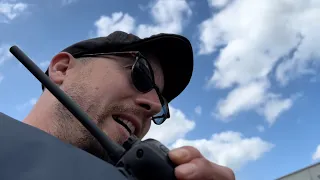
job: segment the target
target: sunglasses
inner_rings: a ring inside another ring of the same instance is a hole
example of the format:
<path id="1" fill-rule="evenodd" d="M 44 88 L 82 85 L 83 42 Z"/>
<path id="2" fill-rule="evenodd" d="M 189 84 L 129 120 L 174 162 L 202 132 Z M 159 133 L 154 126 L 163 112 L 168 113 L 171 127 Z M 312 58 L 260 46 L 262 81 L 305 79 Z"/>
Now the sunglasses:
<path id="1" fill-rule="evenodd" d="M 131 77 L 133 84 L 137 90 L 143 93 L 146 93 L 154 89 L 155 89 L 156 92 L 158 96 L 162 107 L 159 113 L 152 117 L 153 122 L 157 125 L 159 125 L 163 123 L 167 118 L 170 118 L 170 114 L 168 104 L 166 100 L 161 94 L 159 89 L 155 83 L 154 74 L 153 70 L 149 62 L 146 57 L 142 55 L 143 54 L 138 51 L 132 51 L 128 52 L 120 52 L 104 53 L 86 54 L 79 56 L 82 57 L 104 57 L 110 55 L 119 56 L 132 57 L 136 60 L 135 61 L 131 69 Z"/>

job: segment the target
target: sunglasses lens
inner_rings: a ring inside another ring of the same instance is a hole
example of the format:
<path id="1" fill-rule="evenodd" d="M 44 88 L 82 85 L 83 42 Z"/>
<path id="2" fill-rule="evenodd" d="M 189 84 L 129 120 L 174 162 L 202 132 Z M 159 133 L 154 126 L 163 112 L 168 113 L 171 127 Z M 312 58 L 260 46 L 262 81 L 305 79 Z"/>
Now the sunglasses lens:
<path id="1" fill-rule="evenodd" d="M 159 125 L 163 123 L 168 117 L 169 119 L 169 108 L 167 103 L 165 99 L 163 97 L 162 99 L 162 107 L 160 112 L 153 117 L 153 120 L 155 124 Z"/>
<path id="2" fill-rule="evenodd" d="M 159 91 L 154 84 L 154 77 L 151 68 L 148 63 L 146 59 L 140 57 L 135 63 L 132 70 L 132 79 L 135 86 L 138 91 L 143 92 L 147 92 L 155 88 L 161 101 L 162 107 L 159 113 L 157 114 L 152 118 L 154 123 L 158 125 L 162 124 L 168 117 L 169 119 L 169 109 L 167 101 L 161 96 Z"/>
<path id="3" fill-rule="evenodd" d="M 164 107 L 163 107 L 161 111 L 153 117 L 153 119 L 154 123 L 158 125 L 162 124 L 165 120 L 166 118 L 165 119 L 166 111 Z"/>
<path id="4" fill-rule="evenodd" d="M 144 92 L 150 91 L 153 87 L 153 76 L 145 59 L 141 58 L 135 63 L 135 64 L 132 71 L 132 77 L 134 84 L 139 91 Z"/>
<path id="5" fill-rule="evenodd" d="M 156 125 L 160 125 L 164 122 L 164 118 L 160 117 L 156 117 L 158 118 L 154 118 L 153 120 Z"/>

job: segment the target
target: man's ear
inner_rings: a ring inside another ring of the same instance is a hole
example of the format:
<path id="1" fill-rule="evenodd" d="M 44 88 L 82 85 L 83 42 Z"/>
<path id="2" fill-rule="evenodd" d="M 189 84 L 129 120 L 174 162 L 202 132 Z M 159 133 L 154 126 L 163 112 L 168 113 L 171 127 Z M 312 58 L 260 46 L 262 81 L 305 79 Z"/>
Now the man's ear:
<path id="1" fill-rule="evenodd" d="M 68 70 L 75 67 L 75 58 L 70 54 L 66 52 L 61 52 L 59 53 L 53 57 L 49 66 L 48 73 L 50 78 L 55 84 L 60 85 L 62 84 L 67 74 Z"/>

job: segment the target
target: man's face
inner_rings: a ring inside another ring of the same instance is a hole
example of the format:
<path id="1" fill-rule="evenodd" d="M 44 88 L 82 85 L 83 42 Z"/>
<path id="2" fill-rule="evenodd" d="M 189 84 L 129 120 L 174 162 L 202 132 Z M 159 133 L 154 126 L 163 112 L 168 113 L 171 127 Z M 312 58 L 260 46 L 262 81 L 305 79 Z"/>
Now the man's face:
<path id="1" fill-rule="evenodd" d="M 87 61 L 83 63 L 70 57 L 65 55 L 52 63 L 52 69 L 57 68 L 55 72 L 51 70 L 52 75 L 50 74 L 51 79 L 55 80 L 66 93 L 71 96 L 92 119 L 98 126 L 102 130 L 112 139 L 116 142 L 120 144 L 127 140 L 130 134 L 126 129 L 115 120 L 119 120 L 125 123 L 137 137 L 141 138 L 147 134 L 151 124 L 151 117 L 156 114 L 161 110 L 161 104 L 155 89 L 147 93 L 142 93 L 137 90 L 133 84 L 131 77 L 131 69 L 135 60 L 134 58 L 114 56 L 91 58 Z M 56 135 L 93 154 L 100 156 L 101 150 L 94 139 L 88 132 L 73 116 L 63 105 L 57 102 L 55 111 L 59 118 L 55 122 L 59 129 Z M 146 56 L 151 65 L 154 72 L 155 82 L 162 92 L 164 84 L 162 71 L 156 58 Z"/>

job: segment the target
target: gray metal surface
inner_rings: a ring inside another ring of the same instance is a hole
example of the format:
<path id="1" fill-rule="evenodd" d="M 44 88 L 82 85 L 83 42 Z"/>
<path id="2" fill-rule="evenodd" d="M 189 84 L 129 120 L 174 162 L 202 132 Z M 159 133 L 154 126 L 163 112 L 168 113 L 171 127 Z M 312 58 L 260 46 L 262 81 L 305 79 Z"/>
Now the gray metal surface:
<path id="1" fill-rule="evenodd" d="M 65 143 L 54 137 L 38 129 L 16 120 L 9 117 L 4 114 L 0 113 L 0 180 L 127 180 L 115 167 L 88 153 L 69 144 Z"/>
<path id="2" fill-rule="evenodd" d="M 284 176 L 277 179 L 275 180 L 320 180 L 320 162 L 315 164 L 314 164 L 298 170 Z"/>

